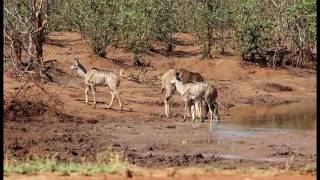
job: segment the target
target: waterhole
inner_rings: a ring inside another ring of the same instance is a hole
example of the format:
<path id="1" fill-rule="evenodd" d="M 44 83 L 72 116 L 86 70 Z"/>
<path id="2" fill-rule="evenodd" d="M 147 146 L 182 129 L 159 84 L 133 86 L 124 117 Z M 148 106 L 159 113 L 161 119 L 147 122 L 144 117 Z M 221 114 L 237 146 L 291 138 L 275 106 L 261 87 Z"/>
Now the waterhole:
<path id="1" fill-rule="evenodd" d="M 241 105 L 235 107 L 231 109 L 230 114 L 230 119 L 224 121 L 223 124 L 235 125 L 246 128 L 256 128 L 279 129 L 314 130 L 316 129 L 316 101 L 309 101 L 307 102 L 303 102 L 293 103 L 271 106 L 263 106 Z"/>

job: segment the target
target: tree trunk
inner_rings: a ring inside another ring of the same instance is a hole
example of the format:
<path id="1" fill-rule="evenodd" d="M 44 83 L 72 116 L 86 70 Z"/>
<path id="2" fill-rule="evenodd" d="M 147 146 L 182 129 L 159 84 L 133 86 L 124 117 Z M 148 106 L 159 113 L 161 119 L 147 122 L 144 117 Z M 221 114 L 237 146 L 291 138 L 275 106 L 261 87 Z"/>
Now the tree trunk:
<path id="1" fill-rule="evenodd" d="M 44 36 L 44 28 L 46 24 L 47 21 L 43 19 L 44 12 L 43 8 L 44 2 L 43 0 L 34 0 L 32 1 L 33 5 L 33 9 L 32 13 L 31 24 L 34 26 L 30 28 L 29 35 L 29 44 L 30 42 L 29 48 L 30 52 L 29 57 L 31 58 L 35 58 L 37 62 L 40 69 L 41 70 L 45 69 L 44 68 L 43 61 L 43 43 L 45 39 Z M 30 50 L 32 47 L 33 51 Z"/>
<path id="2" fill-rule="evenodd" d="M 16 33 L 12 33 L 11 51 L 12 52 L 11 56 L 13 65 L 15 69 L 20 70 L 22 69 L 21 65 L 22 57 L 22 49 L 23 45 L 21 40 L 18 34 Z"/>
<path id="3" fill-rule="evenodd" d="M 209 23 L 208 28 L 207 39 L 208 43 L 207 50 L 207 56 L 210 58 L 212 58 L 211 50 L 212 44 L 212 28 Z"/>
<path id="4" fill-rule="evenodd" d="M 211 50 L 212 44 L 212 38 L 213 30 L 211 21 L 209 21 L 207 27 L 207 38 L 208 44 L 207 49 L 208 47 L 207 52 L 207 56 L 210 58 L 212 58 Z M 211 1 L 212 0 L 208 0 L 207 2 L 207 6 L 210 13 L 211 12 L 213 11 L 213 5 Z"/>

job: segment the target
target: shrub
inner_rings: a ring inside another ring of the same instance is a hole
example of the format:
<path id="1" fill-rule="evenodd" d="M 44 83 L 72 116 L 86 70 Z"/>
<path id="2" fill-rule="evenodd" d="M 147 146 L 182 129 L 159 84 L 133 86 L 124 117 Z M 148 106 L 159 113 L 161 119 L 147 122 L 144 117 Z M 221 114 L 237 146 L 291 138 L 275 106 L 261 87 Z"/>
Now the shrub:
<path id="1" fill-rule="evenodd" d="M 75 23 L 78 27 L 84 33 L 85 37 L 89 40 L 89 44 L 92 49 L 94 53 L 104 58 L 107 54 L 106 49 L 108 45 L 112 45 L 115 39 L 118 28 L 117 21 L 117 16 L 119 8 L 119 3 L 115 0 L 108 1 L 110 0 L 86 1 L 88 0 L 74 0 L 72 6 L 72 10 L 73 16 Z"/>
<path id="2" fill-rule="evenodd" d="M 270 34 L 272 27 L 271 21 L 264 16 L 265 10 L 262 6 L 257 6 L 260 2 L 253 0 L 237 0 L 238 5 L 236 11 L 237 13 L 235 18 L 236 22 L 236 28 L 235 33 L 238 46 L 238 50 L 243 60 L 247 61 L 251 61 L 258 62 L 263 64 L 267 64 L 266 55 L 267 48 L 269 37 L 270 39 Z"/>

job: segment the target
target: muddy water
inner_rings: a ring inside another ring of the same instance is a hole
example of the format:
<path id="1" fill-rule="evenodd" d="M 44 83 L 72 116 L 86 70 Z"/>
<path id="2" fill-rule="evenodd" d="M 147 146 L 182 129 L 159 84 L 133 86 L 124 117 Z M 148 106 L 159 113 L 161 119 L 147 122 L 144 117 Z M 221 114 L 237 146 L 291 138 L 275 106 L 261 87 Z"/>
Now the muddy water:
<path id="1" fill-rule="evenodd" d="M 256 128 L 277 129 L 285 129 L 308 130 L 316 130 L 316 101 L 312 102 L 302 102 L 285 104 L 273 106 L 264 106 L 260 107 L 249 105 L 243 105 L 232 108 L 230 112 L 230 118 L 224 121 L 223 124 L 245 128 L 256 129 Z"/>

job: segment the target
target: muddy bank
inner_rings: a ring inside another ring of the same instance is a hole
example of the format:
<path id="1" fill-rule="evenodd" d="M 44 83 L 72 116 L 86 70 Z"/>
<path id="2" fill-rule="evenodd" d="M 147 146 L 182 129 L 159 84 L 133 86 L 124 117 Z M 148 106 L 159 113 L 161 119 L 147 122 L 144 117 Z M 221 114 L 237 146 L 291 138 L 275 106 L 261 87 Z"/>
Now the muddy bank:
<path id="1" fill-rule="evenodd" d="M 220 106 L 221 123 L 216 126 L 213 133 L 209 132 L 208 123 L 197 122 L 192 124 L 190 118 L 182 124 L 183 100 L 178 94 L 174 96 L 173 116 L 169 118 L 164 118 L 163 97 L 160 93 L 161 87 L 159 81 L 152 84 L 138 84 L 131 81 L 121 80 L 120 94 L 124 109 L 120 112 L 117 100 L 111 109 L 105 109 L 110 100 L 110 93 L 107 87 L 97 87 L 97 106 L 95 110 L 84 102 L 84 82 L 72 74 L 69 68 L 75 56 L 87 67 L 98 67 L 119 72 L 119 68 L 125 67 L 127 72 L 136 73 L 140 71 L 130 66 L 132 58 L 131 54 L 113 48 L 105 59 L 92 56 L 85 42 L 80 40 L 80 36 L 75 33 L 60 33 L 50 38 L 58 38 L 66 45 L 62 47 L 50 44 L 46 44 L 44 48 L 45 57 L 49 59 L 57 59 L 58 69 L 65 72 L 52 76 L 59 83 L 49 83 L 45 85 L 46 90 L 57 93 L 64 105 L 64 113 L 59 116 L 53 116 L 39 108 L 32 103 L 17 102 L 15 106 L 7 110 L 12 117 L 4 119 L 4 147 L 5 155 L 10 155 L 18 159 L 23 159 L 35 155 L 45 157 L 52 156 L 61 161 L 81 162 L 85 161 L 96 162 L 105 154 L 112 151 L 123 153 L 130 163 L 146 167 L 198 166 L 207 164 L 228 169 L 253 166 L 264 168 L 268 167 L 298 169 L 316 160 L 316 133 L 314 129 L 290 130 L 286 127 L 282 129 L 261 129 L 257 126 L 241 127 L 241 119 L 237 119 L 237 111 L 234 115 L 231 109 L 247 105 L 255 106 L 281 104 L 291 102 L 306 102 L 315 101 L 316 93 L 316 77 L 314 72 L 310 73 L 302 71 L 298 74 L 287 70 L 277 70 L 252 66 L 244 67 L 240 66 L 236 56 L 218 57 L 214 59 L 201 59 L 197 56 L 191 57 L 178 57 L 164 56 L 155 53 L 145 56 L 156 69 L 151 76 L 160 74 L 171 68 L 183 68 L 202 73 L 207 81 L 215 85 L 219 92 L 218 102 Z M 21 84 L 4 73 L 4 87 L 5 95 L 16 90 Z M 187 49 L 194 52 L 199 51 L 196 45 Z M 121 60 L 122 64 L 113 63 L 115 58 Z M 250 116 L 242 116 L 244 120 L 252 119 Z M 243 114 L 253 114 L 250 109 Z M 269 114 L 268 110 L 261 110 L 264 114 Z M 299 124 L 301 118 L 293 119 Z M 267 121 L 269 126 L 270 118 L 266 116 Z M 91 105 L 93 98 L 89 95 Z"/>
<path id="2" fill-rule="evenodd" d="M 241 130 L 222 124 L 216 126 L 213 133 L 209 133 L 208 123 L 181 123 L 179 119 L 171 120 L 160 118 L 147 123 L 137 122 L 135 120 L 101 119 L 85 119 L 77 117 L 63 117 L 62 119 L 50 120 L 41 119 L 27 123 L 16 121 L 6 121 L 5 126 L 5 140 L 4 144 L 5 152 L 9 152 L 13 158 L 23 159 L 35 155 L 43 157 L 49 156 L 53 156 L 60 161 L 69 161 L 78 162 L 87 161 L 94 162 L 103 160 L 103 155 L 112 152 L 117 152 L 126 157 L 129 163 L 144 167 L 176 167 L 211 165 L 227 169 L 233 169 L 239 167 L 249 167 L 254 166 L 259 168 L 266 169 L 271 167 L 279 169 L 288 168 L 292 170 L 298 170 L 302 168 L 307 164 L 316 161 L 316 140 L 314 131 L 267 130 Z M 270 137 L 278 137 L 275 139 L 270 139 Z M 289 162 L 289 166 L 285 165 Z"/>
<path id="3" fill-rule="evenodd" d="M 316 178 L 316 175 L 300 174 L 296 172 L 290 173 L 276 173 L 278 172 L 270 173 L 247 173 L 239 173 L 230 171 L 222 172 L 208 173 L 204 173 L 197 169 L 185 169 L 177 171 L 172 172 L 172 170 L 154 170 L 150 169 L 148 170 L 139 170 L 137 173 L 138 175 L 127 177 L 123 175 L 117 175 L 103 174 L 91 176 L 85 176 L 77 174 L 72 174 L 69 176 L 62 176 L 58 174 L 54 173 L 43 173 L 35 175 L 10 175 L 9 177 L 5 177 L 5 179 L 12 180 L 39 180 L 45 179 L 50 180 L 57 180 L 61 179 L 66 180 L 95 180 L 108 179 L 121 180 L 128 179 L 151 180 L 162 180 L 170 178 L 170 179 L 181 180 L 197 179 L 202 180 L 218 179 L 223 180 L 229 180 L 250 179 L 254 180 L 263 179 L 267 179 L 298 180 L 302 179 L 307 180 L 312 180 Z"/>

